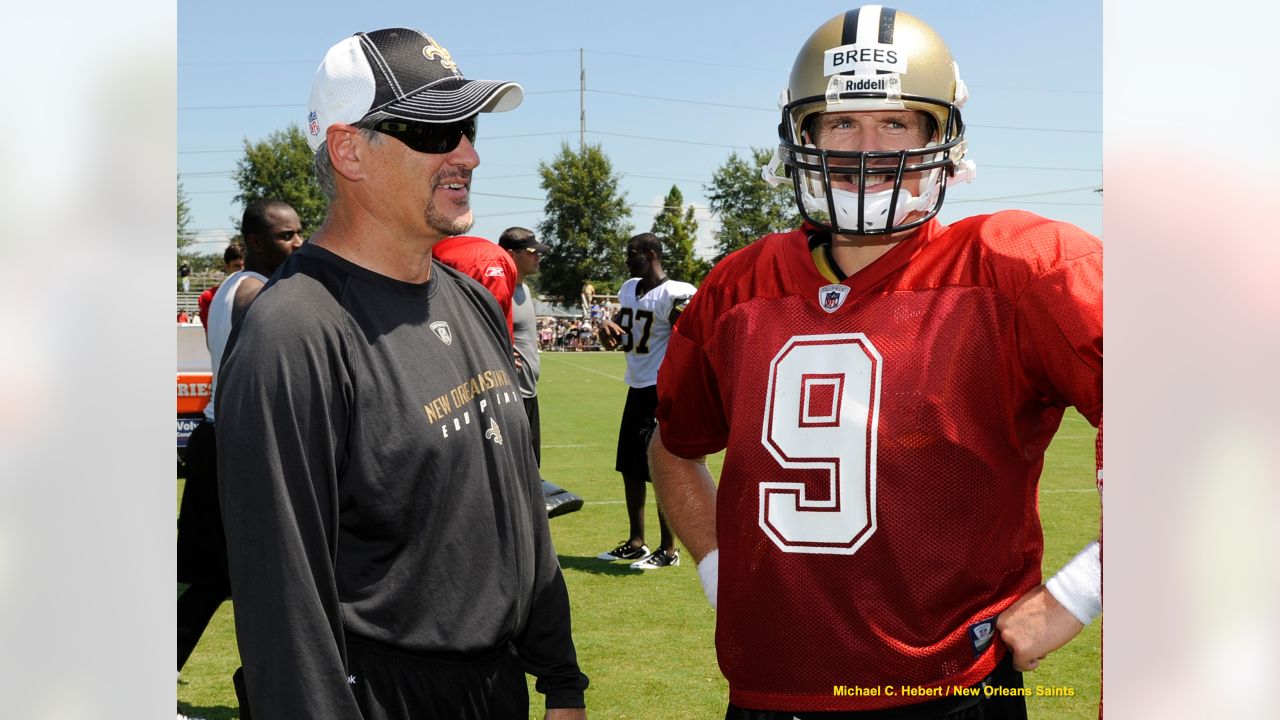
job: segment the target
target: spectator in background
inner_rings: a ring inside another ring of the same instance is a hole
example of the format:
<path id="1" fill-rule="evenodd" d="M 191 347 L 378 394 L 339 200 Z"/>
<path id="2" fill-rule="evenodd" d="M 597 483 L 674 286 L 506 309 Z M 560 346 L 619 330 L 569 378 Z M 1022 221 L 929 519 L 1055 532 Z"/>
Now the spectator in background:
<path id="1" fill-rule="evenodd" d="M 232 242 L 224 249 L 223 260 L 223 268 L 224 278 L 245 269 L 244 247 L 238 242 Z M 208 307 L 221 284 L 216 284 L 201 293 L 198 299 L 199 318 L 205 329 L 206 339 L 208 343 Z"/>
<path id="2" fill-rule="evenodd" d="M 191 269 L 189 264 L 185 261 L 180 264 L 179 271 L 180 283 L 183 292 L 190 292 L 190 281 Z"/>
<path id="3" fill-rule="evenodd" d="M 201 423 L 192 431 L 186 453 L 186 478 L 178 524 L 177 580 L 190 585 L 177 602 L 177 668 L 180 672 L 218 607 L 230 596 L 226 543 L 218 496 L 215 418 L 218 384 L 218 369 L 232 328 L 277 268 L 302 243 L 301 224 L 297 212 L 282 200 L 257 200 L 244 209 L 241 225 L 246 254 L 237 245 L 229 246 L 223 257 L 234 256 L 243 269 L 228 276 L 211 299 L 205 329 L 214 377 L 210 398 Z M 236 687 L 244 707 L 243 688 Z"/>
<path id="4" fill-rule="evenodd" d="M 589 306 L 594 302 L 595 288 L 588 280 L 583 286 L 580 298 L 583 317 L 586 317 Z"/>
<path id="5" fill-rule="evenodd" d="M 547 319 L 540 322 L 539 338 L 540 344 L 540 349 L 545 350 L 549 350 L 553 348 L 554 336 L 554 325 L 552 320 Z"/>

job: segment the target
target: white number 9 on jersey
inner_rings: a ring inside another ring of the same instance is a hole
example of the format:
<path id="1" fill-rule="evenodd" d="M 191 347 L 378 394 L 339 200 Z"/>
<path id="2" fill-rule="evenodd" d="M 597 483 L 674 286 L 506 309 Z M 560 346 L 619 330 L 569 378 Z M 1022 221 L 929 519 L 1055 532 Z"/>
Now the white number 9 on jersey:
<path id="1" fill-rule="evenodd" d="M 804 483 L 775 481 L 760 483 L 759 526 L 783 552 L 853 555 L 876 530 L 876 441 L 880 393 L 881 356 L 865 335 L 851 334 L 794 336 L 771 361 L 761 442 L 784 469 L 826 469 L 829 474 L 829 489 L 824 499 L 811 499 Z"/>

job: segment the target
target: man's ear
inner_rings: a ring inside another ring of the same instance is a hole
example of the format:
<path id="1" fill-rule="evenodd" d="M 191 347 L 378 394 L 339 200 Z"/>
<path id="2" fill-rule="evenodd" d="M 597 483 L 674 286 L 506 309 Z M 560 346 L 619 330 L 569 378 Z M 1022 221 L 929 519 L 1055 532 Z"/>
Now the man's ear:
<path id="1" fill-rule="evenodd" d="M 332 166 L 336 172 L 350 181 L 357 181 L 366 176 L 361 163 L 368 144 L 359 130 L 353 126 L 342 124 L 333 124 L 326 130 L 326 148 Z"/>

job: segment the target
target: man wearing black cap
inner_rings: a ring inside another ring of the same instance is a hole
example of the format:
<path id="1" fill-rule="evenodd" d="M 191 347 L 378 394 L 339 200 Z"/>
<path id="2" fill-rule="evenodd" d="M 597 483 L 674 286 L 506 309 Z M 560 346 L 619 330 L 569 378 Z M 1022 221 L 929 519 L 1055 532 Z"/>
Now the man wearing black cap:
<path id="1" fill-rule="evenodd" d="M 551 541 L 505 323 L 482 287 L 432 259 L 432 247 L 443 238 L 467 232 L 473 221 L 468 202 L 478 113 L 510 110 L 520 104 L 523 90 L 515 83 L 465 80 L 445 48 L 417 30 L 389 29 L 354 35 L 331 48 L 315 74 L 306 127 L 320 181 L 332 201 L 322 227 L 279 269 L 234 334 L 219 377 L 219 410 L 246 420 L 218 437 L 221 499 L 227 534 L 239 644 L 254 718 L 527 718 L 529 705 L 524 673 L 535 674 L 551 720 L 585 719 L 583 692 L 588 682 L 576 663 L 566 588 Z"/>
<path id="2" fill-rule="evenodd" d="M 540 419 L 538 407 L 537 388 L 540 365 L 537 322 L 533 299 L 525 279 L 539 273 L 540 258 L 550 247 L 537 241 L 533 232 L 523 227 L 510 227 L 500 235 L 499 245 L 509 253 L 517 271 L 516 287 L 512 297 L 513 332 L 517 374 L 521 393 L 531 429 L 534 452 L 540 466 Z"/>

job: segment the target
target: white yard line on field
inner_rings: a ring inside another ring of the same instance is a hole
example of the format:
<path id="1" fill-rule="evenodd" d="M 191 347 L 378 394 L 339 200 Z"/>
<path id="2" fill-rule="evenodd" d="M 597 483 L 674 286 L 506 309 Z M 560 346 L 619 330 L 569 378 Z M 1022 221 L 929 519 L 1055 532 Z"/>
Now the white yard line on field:
<path id="1" fill-rule="evenodd" d="M 625 381 L 623 377 L 607 373 L 560 358 L 557 353 L 542 353 L 541 357 L 544 363 L 548 358 L 553 358 L 557 361 L 578 369 L 586 371 L 606 377 L 621 382 Z"/>

